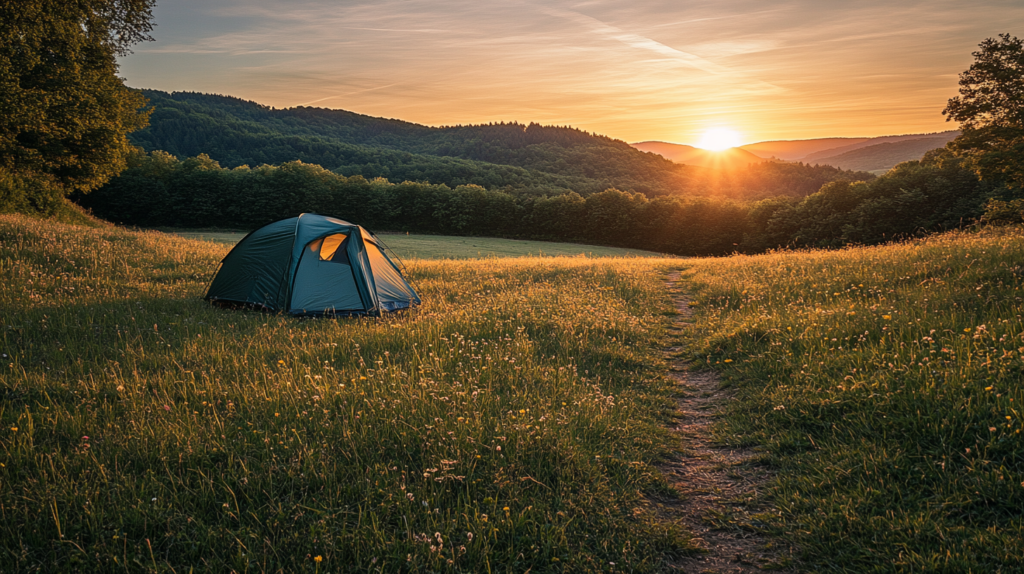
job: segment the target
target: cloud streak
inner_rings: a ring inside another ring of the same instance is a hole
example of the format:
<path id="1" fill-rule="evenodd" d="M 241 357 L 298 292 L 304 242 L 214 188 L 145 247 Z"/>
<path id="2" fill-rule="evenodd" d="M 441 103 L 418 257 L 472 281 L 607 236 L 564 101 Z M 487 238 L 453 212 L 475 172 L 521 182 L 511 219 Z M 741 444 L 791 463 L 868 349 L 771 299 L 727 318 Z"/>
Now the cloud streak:
<path id="1" fill-rule="evenodd" d="M 903 3 L 874 0 L 843 4 L 793 0 L 767 8 L 757 0 L 654 0 L 642 3 L 613 0 L 493 3 L 440 0 L 329 1 L 325 0 L 184 0 L 156 5 L 156 42 L 138 46 L 135 54 L 122 60 L 122 73 L 132 86 L 229 94 L 278 107 L 318 104 L 433 125 L 515 120 L 570 125 L 628 140 L 696 141 L 709 126 L 731 126 L 753 139 L 877 135 L 949 129 L 939 112 L 956 90 L 956 76 L 970 64 L 972 52 L 983 38 L 1024 27 L 1024 6 L 1005 0 L 981 0 L 967 5 L 949 0 Z"/>

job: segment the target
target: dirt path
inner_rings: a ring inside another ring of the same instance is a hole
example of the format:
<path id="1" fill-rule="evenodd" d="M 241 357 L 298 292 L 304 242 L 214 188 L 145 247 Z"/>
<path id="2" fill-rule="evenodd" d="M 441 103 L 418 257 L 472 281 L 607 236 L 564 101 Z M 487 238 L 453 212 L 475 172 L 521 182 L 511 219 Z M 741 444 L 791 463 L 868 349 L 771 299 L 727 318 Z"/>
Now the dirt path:
<path id="1" fill-rule="evenodd" d="M 681 500 L 665 508 L 671 517 L 685 524 L 695 535 L 697 544 L 706 550 L 705 554 L 680 560 L 672 564 L 673 569 L 688 573 L 728 573 L 759 572 L 765 569 L 778 570 L 781 565 L 778 551 L 770 547 L 768 539 L 758 533 L 756 515 L 767 510 L 757 505 L 757 493 L 770 476 L 763 466 L 757 464 L 758 453 L 750 449 L 723 447 L 712 442 L 711 426 L 721 414 L 724 405 L 731 397 L 727 391 L 722 390 L 716 373 L 692 371 L 680 356 L 684 348 L 671 346 L 667 351 L 671 367 L 670 376 L 678 382 L 683 396 L 678 399 L 678 417 L 672 430 L 681 434 L 685 448 L 679 458 L 663 465 L 662 469 L 669 481 L 681 494 Z M 693 313 L 685 292 L 679 287 L 679 271 L 668 276 L 669 290 L 678 313 L 675 328 L 677 334 L 684 332 L 693 320 Z"/>

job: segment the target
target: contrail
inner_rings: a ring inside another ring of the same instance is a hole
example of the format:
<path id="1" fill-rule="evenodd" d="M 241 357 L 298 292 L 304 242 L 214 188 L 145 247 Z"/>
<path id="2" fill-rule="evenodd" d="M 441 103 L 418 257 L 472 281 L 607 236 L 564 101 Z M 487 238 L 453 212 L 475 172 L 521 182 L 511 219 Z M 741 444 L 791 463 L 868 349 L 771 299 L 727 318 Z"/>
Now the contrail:
<path id="1" fill-rule="evenodd" d="M 354 91 L 342 94 L 333 95 L 304 103 L 297 104 L 297 106 L 305 106 L 331 99 L 338 98 L 361 93 L 382 89 L 399 84 L 393 82 L 392 84 Z"/>

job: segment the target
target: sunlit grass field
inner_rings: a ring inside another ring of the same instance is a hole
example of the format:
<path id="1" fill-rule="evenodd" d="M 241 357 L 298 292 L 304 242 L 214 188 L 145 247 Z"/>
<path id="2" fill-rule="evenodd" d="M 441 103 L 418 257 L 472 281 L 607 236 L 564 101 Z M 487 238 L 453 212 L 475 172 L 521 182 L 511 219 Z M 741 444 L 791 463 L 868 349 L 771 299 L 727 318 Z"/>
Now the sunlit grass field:
<path id="1" fill-rule="evenodd" d="M 409 276 L 425 302 L 419 310 L 382 319 L 302 320 L 270 314 L 215 309 L 200 299 L 227 245 L 111 228 L 90 229 L 0 215 L 0 571 L 263 572 L 642 572 L 659 570 L 668 557 L 691 551 L 686 534 L 648 509 L 646 494 L 669 494 L 652 464 L 675 447 L 663 423 L 672 406 L 661 353 L 672 308 L 664 296 L 664 272 L 683 263 L 672 259 L 513 258 L 470 261 L 406 260 Z"/>
<path id="2" fill-rule="evenodd" d="M 546 256 L 625 257 L 665 257 L 654 252 L 623 248 L 552 242 L 475 237 L 440 236 L 413 234 L 383 234 L 378 237 L 403 259 L 470 259 L 494 257 L 542 257 Z M 168 230 L 168 232 L 184 237 L 233 245 L 245 236 L 245 232 L 206 231 L 196 230 Z"/>
<path id="3" fill-rule="evenodd" d="M 720 371 L 737 396 L 716 432 L 722 442 L 763 447 L 776 478 L 762 493 L 778 510 L 744 526 L 788 539 L 798 550 L 798 571 L 893 572 L 1014 572 L 1024 556 L 1024 410 L 1024 302 L 1024 230 L 1008 229 L 946 235 L 900 245 L 709 259 L 541 257 L 470 260 L 407 259 L 409 276 L 426 303 L 415 312 L 378 319 L 308 320 L 212 308 L 200 299 L 227 244 L 105 227 L 94 229 L 2 215 L 0 229 L 0 572 L 38 571 L 585 572 L 659 571 L 675 555 L 693 552 L 686 533 L 652 509 L 647 499 L 673 496 L 653 465 L 680 447 L 664 429 L 673 407 L 662 355 L 672 312 L 663 283 L 666 271 L 682 268 L 698 310 L 688 349 L 697 365 Z"/>
<path id="4" fill-rule="evenodd" d="M 696 361 L 722 372 L 739 397 L 719 435 L 723 441 L 766 445 L 778 479 L 769 492 L 780 511 L 770 530 L 797 543 L 808 571 L 881 572 L 1020 572 L 1024 567 L 1024 328 L 1024 232 L 1019 228 L 940 236 L 907 244 L 826 252 L 780 253 L 763 256 L 691 261 L 686 274 L 696 294 L 698 325 L 692 341 Z"/>

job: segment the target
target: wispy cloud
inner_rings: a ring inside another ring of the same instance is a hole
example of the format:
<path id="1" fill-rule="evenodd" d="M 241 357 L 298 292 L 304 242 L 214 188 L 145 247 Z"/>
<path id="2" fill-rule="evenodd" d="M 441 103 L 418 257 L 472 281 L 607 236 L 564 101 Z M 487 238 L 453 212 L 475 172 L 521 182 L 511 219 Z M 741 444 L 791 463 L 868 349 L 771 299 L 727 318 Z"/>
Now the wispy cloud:
<path id="1" fill-rule="evenodd" d="M 629 140 L 693 141 L 711 125 L 730 125 L 755 139 L 869 135 L 934 130 L 948 128 L 938 111 L 956 91 L 956 75 L 965 69 L 978 42 L 997 33 L 1024 28 L 1024 6 L 1013 0 L 981 0 L 968 4 L 952 0 L 916 0 L 894 4 L 887 0 L 835 3 L 795 0 L 766 5 L 759 0 L 632 0 L 472 2 L 461 0 L 181 0 L 157 4 L 156 42 L 136 47 L 136 54 L 122 60 L 122 71 L 131 85 L 173 90 L 195 90 L 230 94 L 280 107 L 319 104 L 435 125 L 510 120 L 567 124 Z"/>

